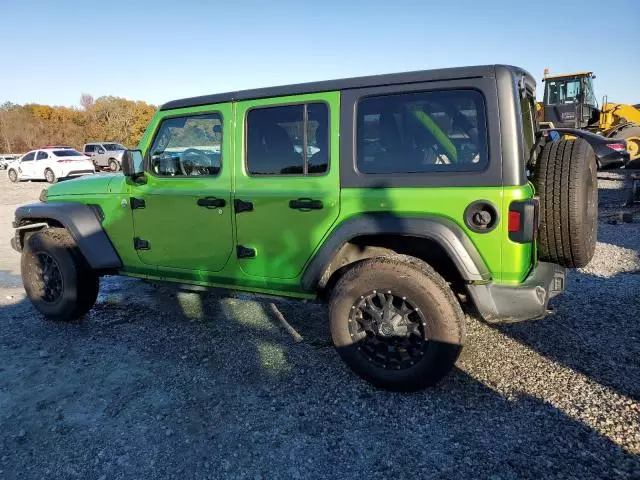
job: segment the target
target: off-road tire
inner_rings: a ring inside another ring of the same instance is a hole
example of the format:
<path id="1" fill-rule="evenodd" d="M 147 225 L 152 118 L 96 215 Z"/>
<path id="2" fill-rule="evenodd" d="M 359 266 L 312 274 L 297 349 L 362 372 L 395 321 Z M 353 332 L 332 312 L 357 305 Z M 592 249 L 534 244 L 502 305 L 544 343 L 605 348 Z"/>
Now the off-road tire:
<path id="1" fill-rule="evenodd" d="M 597 232 L 598 199 L 596 158 L 592 148 L 583 138 L 568 140 L 558 140 L 545 145 L 535 168 L 534 183 L 536 192 L 540 199 L 540 227 L 538 239 L 538 255 L 540 260 L 555 263 L 568 268 L 578 268 L 586 266 L 592 258 L 595 251 Z"/>
<path id="2" fill-rule="evenodd" d="M 80 252 L 68 232 L 62 228 L 50 228 L 35 233 L 26 240 L 22 253 L 21 266 L 22 278 L 27 295 L 35 307 L 39 311 L 48 319 L 56 321 L 74 321 L 85 315 L 95 303 L 99 288 L 99 277 L 93 272 Z M 41 264 L 38 256 L 40 252 L 54 259 L 62 278 L 62 295 L 54 302 L 44 301 L 45 290 Z"/>
<path id="3" fill-rule="evenodd" d="M 17 172 L 13 169 L 9 169 L 8 174 L 9 180 L 14 183 L 17 183 L 19 179 L 18 176 Z"/>
<path id="4" fill-rule="evenodd" d="M 59 180 L 58 179 L 55 174 L 51 169 L 47 168 L 44 173 L 45 175 L 45 179 L 48 183 L 52 184 L 57 182 Z"/>
<path id="5" fill-rule="evenodd" d="M 108 164 L 109 166 L 110 171 L 115 172 L 117 172 L 118 171 L 120 167 L 118 162 L 114 159 L 110 159 Z"/>
<path id="6" fill-rule="evenodd" d="M 329 308 L 332 340 L 340 356 L 351 369 L 362 378 L 378 387 L 394 391 L 416 391 L 435 384 L 452 369 L 460 353 L 464 340 L 464 316 L 459 303 L 447 283 L 433 268 L 416 258 L 400 255 L 390 258 L 374 258 L 361 261 L 345 272 L 332 290 Z M 353 340 L 349 325 L 352 310 L 357 302 L 372 289 L 397 292 L 419 307 L 426 323 L 424 334 L 426 340 L 418 361 L 410 367 L 400 370 L 384 368 L 373 363 L 361 352 L 359 343 Z"/>

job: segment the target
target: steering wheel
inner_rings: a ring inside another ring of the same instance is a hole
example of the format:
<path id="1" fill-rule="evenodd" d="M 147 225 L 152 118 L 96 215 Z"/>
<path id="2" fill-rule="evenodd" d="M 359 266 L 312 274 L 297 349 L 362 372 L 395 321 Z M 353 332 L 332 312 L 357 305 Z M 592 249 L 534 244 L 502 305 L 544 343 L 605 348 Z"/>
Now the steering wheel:
<path id="1" fill-rule="evenodd" d="M 205 166 L 208 162 L 208 157 L 206 153 L 198 149 L 192 148 L 188 148 L 182 152 L 179 158 L 179 165 L 182 175 L 186 176 L 197 175 L 207 175 L 208 173 L 207 167 Z M 187 158 L 191 156 L 192 160 Z"/>

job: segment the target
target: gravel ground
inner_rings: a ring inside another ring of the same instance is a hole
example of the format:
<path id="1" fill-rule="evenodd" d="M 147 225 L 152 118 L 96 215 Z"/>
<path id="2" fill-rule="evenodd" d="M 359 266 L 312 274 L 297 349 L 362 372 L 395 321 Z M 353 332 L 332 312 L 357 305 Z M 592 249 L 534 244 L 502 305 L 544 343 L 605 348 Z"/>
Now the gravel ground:
<path id="1" fill-rule="evenodd" d="M 114 277 L 104 278 L 96 307 L 80 324 L 56 324 L 44 321 L 25 299 L 18 275 L 19 257 L 7 247 L 14 205 L 35 199 L 44 184 L 0 184 L 0 353 L 0 478 L 95 478 L 354 478 L 640 478 L 640 208 L 624 210 L 635 214 L 635 223 L 611 224 L 622 210 L 625 182 L 622 173 L 601 174 L 601 218 L 596 256 L 587 268 L 570 273 L 567 293 L 553 301 L 554 314 L 543 320 L 493 327 L 468 317 L 468 342 L 454 372 L 434 389 L 410 395 L 376 391 L 346 370 L 330 345 L 326 314 L 319 305 L 278 302 L 277 307 L 303 340 L 296 341 L 267 304 L 247 296 L 224 298 Z"/>

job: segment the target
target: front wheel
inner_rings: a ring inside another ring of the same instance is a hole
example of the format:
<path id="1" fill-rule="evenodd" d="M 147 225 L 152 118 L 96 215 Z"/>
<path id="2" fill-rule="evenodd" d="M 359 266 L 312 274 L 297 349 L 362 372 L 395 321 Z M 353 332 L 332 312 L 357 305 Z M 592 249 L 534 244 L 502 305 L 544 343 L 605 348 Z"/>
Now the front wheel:
<path id="1" fill-rule="evenodd" d="M 8 173 L 8 176 L 11 182 L 15 183 L 18 181 L 18 177 L 17 173 L 14 169 L 10 169 Z"/>
<path id="2" fill-rule="evenodd" d="M 110 159 L 109 163 L 109 167 L 112 172 L 116 172 L 119 170 L 119 166 L 118 162 L 114 159 Z"/>
<path id="3" fill-rule="evenodd" d="M 355 373 L 375 386 L 395 391 L 416 391 L 435 384 L 452 369 L 460 353 L 464 339 L 464 317 L 460 306 L 453 292 L 443 278 L 428 265 L 411 257 L 398 256 L 391 258 L 378 258 L 362 261 L 347 271 L 338 282 L 333 290 L 330 302 L 330 323 L 333 342 L 340 356 Z"/>
<path id="4" fill-rule="evenodd" d="M 61 228 L 52 228 L 34 233 L 28 238 L 22 253 L 21 266 L 22 279 L 27 295 L 37 310 L 41 312 L 46 318 L 57 321 L 71 321 L 82 317 L 95 303 L 99 288 L 99 278 L 91 269 L 66 230 Z"/>

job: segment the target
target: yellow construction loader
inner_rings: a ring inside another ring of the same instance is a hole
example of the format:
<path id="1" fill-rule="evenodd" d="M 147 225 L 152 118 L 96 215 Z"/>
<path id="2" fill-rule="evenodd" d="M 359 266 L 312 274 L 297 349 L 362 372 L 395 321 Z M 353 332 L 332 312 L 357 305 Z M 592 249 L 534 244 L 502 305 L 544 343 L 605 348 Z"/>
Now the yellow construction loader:
<path id="1" fill-rule="evenodd" d="M 586 130 L 611 138 L 625 140 L 631 160 L 640 160 L 640 107 L 632 105 L 609 102 L 605 94 L 600 108 L 597 103 L 593 86 L 594 73 L 589 71 L 579 72 L 570 74 L 550 75 L 549 70 L 545 69 L 543 81 L 545 84 L 543 101 L 538 104 L 538 119 L 548 127 L 563 128 L 572 128 Z"/>

